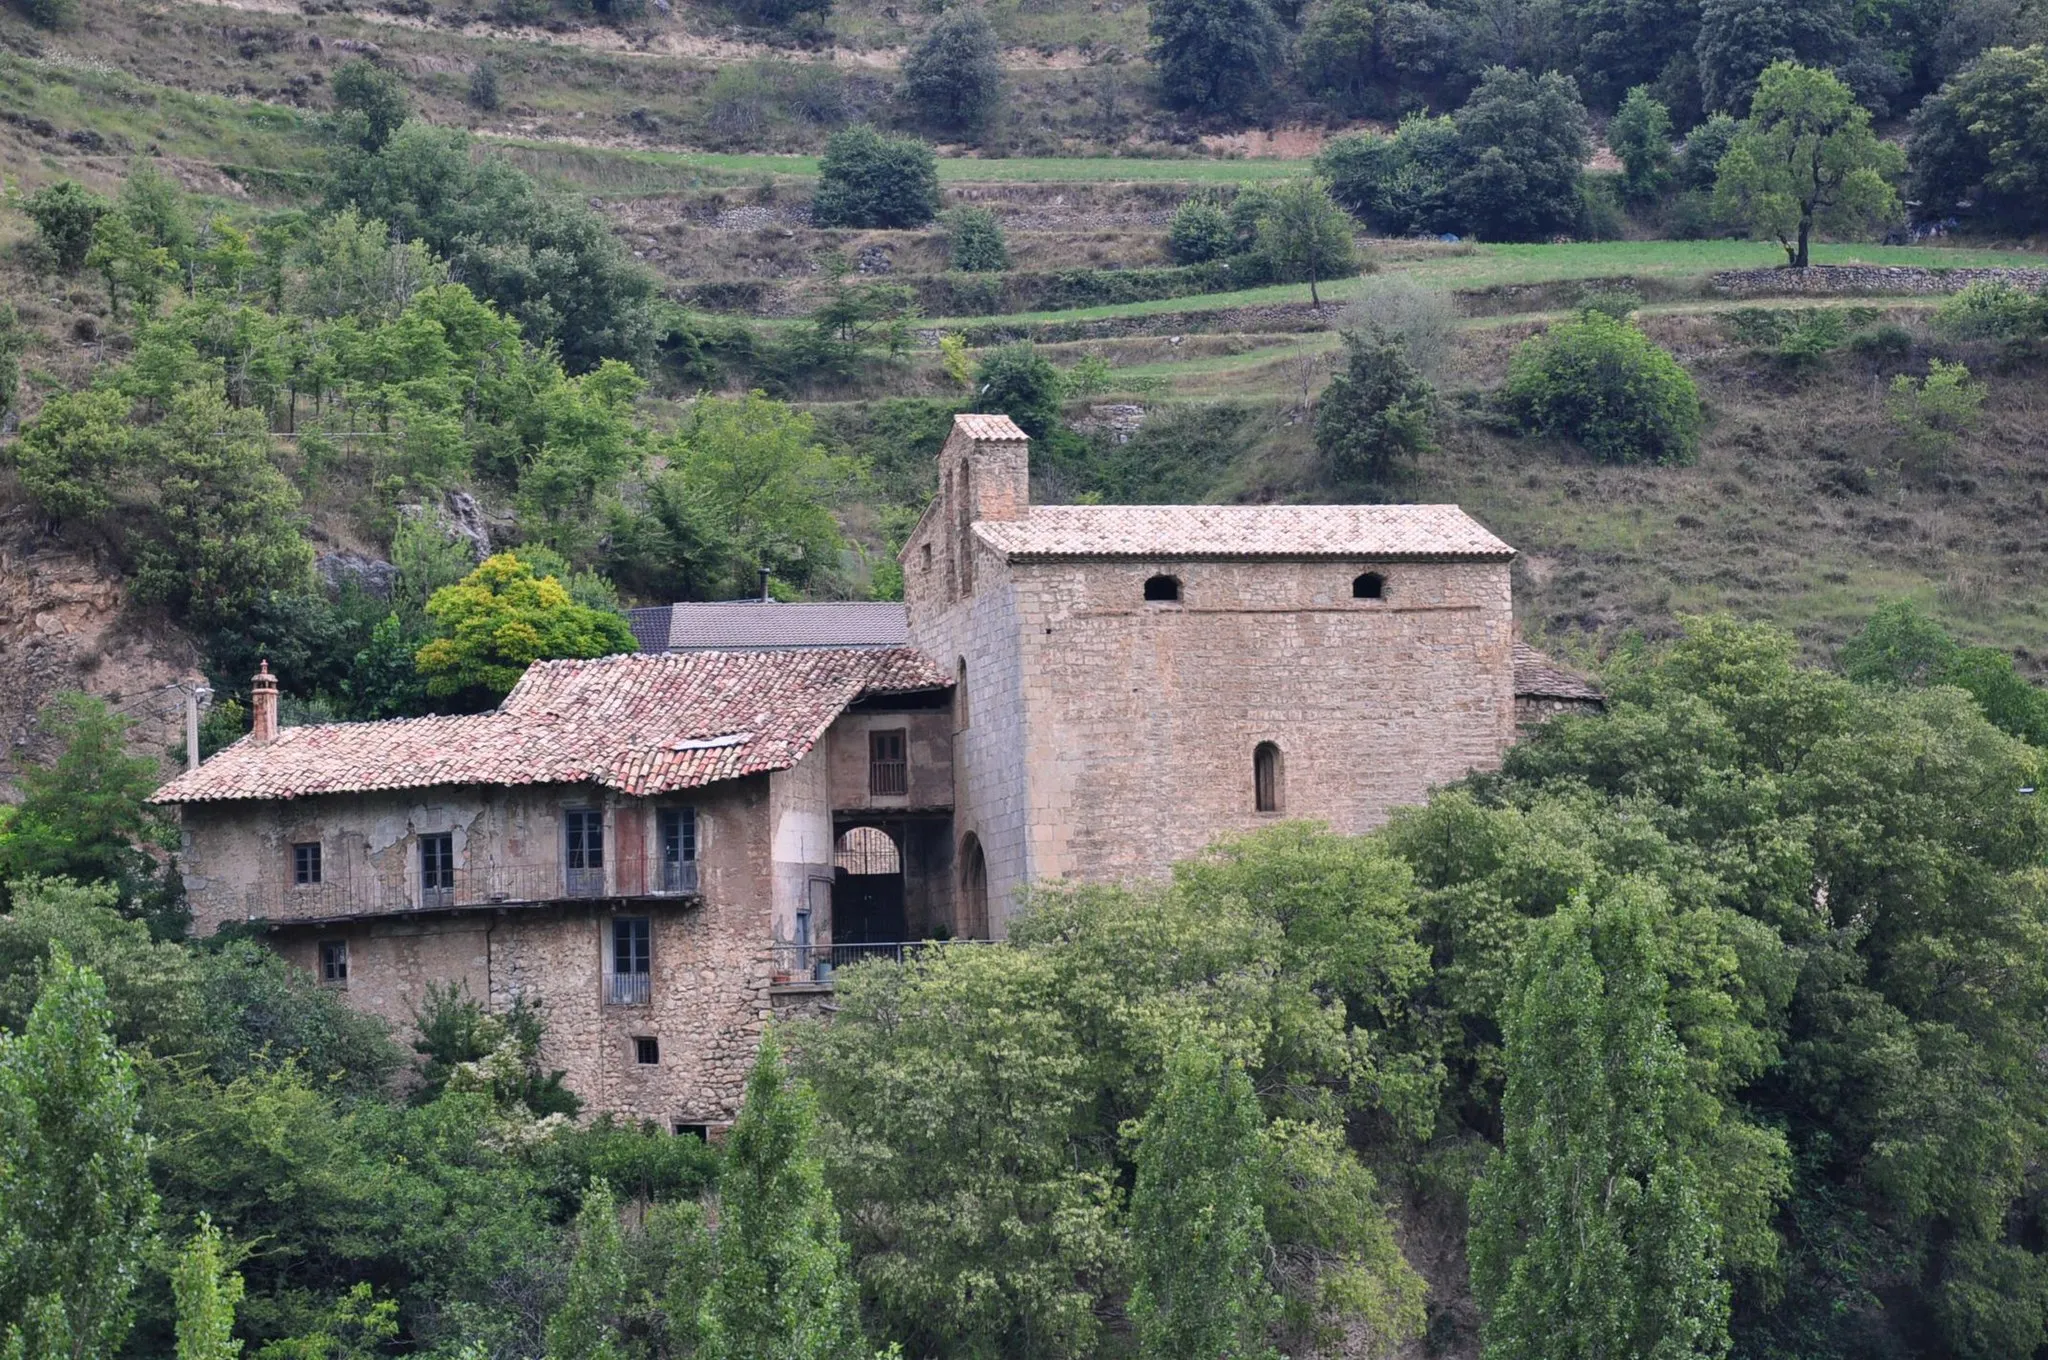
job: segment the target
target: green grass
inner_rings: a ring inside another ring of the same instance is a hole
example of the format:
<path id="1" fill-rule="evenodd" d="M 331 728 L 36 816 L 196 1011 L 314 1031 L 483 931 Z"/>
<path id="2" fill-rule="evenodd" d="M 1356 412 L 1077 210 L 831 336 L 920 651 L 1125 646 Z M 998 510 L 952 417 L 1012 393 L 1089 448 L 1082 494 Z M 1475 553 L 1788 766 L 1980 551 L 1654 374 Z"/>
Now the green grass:
<path id="1" fill-rule="evenodd" d="M 1470 254 L 1449 254 L 1388 267 L 1429 286 L 1458 289 L 1588 278 L 1629 276 L 1671 278 L 1735 269 L 1768 268 L 1784 263 L 1784 253 L 1769 242 L 1723 241 L 1659 241 L 1475 246 Z M 1862 244 L 1816 245 L 1812 252 L 1815 265 L 1945 266 L 1949 267 L 2048 266 L 2048 256 L 2024 252 L 1944 247 L 1892 247 Z"/>

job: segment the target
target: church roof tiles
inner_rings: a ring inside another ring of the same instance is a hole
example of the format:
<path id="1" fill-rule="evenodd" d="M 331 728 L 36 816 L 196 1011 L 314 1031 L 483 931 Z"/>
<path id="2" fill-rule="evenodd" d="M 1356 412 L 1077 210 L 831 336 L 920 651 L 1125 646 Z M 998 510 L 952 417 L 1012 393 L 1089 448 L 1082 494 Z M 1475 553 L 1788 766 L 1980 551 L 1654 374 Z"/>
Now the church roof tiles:
<path id="1" fill-rule="evenodd" d="M 1237 506 L 1062 506 L 1032 506 L 1024 519 L 976 521 L 973 529 L 982 541 L 1012 560 L 1087 558 L 1193 559 L 1202 558 L 1404 560 L 1508 560 L 1515 551 L 1455 505 Z"/>

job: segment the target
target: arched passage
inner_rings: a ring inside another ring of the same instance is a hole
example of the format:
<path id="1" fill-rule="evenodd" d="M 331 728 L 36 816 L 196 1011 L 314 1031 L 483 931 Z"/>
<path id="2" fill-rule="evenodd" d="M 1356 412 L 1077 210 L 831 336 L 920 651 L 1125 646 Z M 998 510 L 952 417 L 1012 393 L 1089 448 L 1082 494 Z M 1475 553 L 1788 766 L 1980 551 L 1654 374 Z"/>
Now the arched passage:
<path id="1" fill-rule="evenodd" d="M 832 902 L 832 939 L 835 946 L 901 942 L 905 933 L 905 897 L 902 852 L 895 838 L 882 827 L 863 825 L 849 828 L 836 839 L 834 858 L 835 869 Z"/>
<path id="2" fill-rule="evenodd" d="M 977 837 L 971 831 L 963 838 L 959 860 L 960 881 L 956 914 L 957 937 L 970 939 L 988 939 L 989 935 L 987 872 L 984 853 Z"/>

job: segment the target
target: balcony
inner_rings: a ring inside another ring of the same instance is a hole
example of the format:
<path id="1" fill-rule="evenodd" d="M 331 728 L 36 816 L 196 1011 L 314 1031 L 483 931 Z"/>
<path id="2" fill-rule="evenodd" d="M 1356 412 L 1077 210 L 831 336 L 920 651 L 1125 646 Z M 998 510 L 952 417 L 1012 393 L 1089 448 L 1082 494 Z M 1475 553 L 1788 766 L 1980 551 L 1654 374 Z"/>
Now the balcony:
<path id="1" fill-rule="evenodd" d="M 838 969 L 866 962 L 879 961 L 900 963 L 915 960 L 952 947 L 985 946 L 995 942 L 975 939 L 929 940 L 914 941 L 868 942 L 836 944 L 788 944 L 777 942 L 771 945 L 773 977 L 779 982 L 802 984 L 828 984 Z"/>
<path id="2" fill-rule="evenodd" d="M 651 973 L 614 973 L 605 974 L 605 1004 L 619 1006 L 635 1006 L 648 1004 L 651 998 Z"/>
<path id="3" fill-rule="evenodd" d="M 660 894 L 693 896 L 699 893 L 699 877 L 698 864 L 695 860 L 685 861 L 666 860 L 661 863 L 657 890 Z"/>
<path id="4" fill-rule="evenodd" d="M 665 862 L 651 858 L 630 870 L 566 869 L 557 864 L 521 866 L 486 865 L 456 868 L 435 883 L 423 882 L 417 868 L 380 874 L 363 865 L 351 869 L 330 856 L 321 882 L 252 890 L 241 895 L 242 916 L 280 921 L 304 921 L 410 912 L 525 905 L 564 900 L 615 897 L 697 897 L 699 890 L 698 866 L 694 861 Z M 621 882 L 634 886 L 635 891 L 619 892 Z"/>

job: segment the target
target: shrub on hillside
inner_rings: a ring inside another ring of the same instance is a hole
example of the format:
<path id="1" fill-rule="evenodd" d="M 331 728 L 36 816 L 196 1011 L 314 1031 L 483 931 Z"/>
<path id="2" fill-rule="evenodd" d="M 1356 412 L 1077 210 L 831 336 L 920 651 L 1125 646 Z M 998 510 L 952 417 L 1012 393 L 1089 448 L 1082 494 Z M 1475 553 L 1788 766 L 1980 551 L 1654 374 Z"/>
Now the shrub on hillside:
<path id="1" fill-rule="evenodd" d="M 1696 386 L 1676 360 L 1632 326 L 1597 312 L 1587 312 L 1523 343 L 1512 358 L 1504 397 L 1508 407 L 1529 431 L 1575 439 L 1602 461 L 1617 463 L 1684 463 L 1695 455 L 1703 417 Z"/>
<path id="2" fill-rule="evenodd" d="M 1341 478 L 1385 482 L 1398 465 L 1429 451 L 1433 446 L 1431 427 L 1437 405 L 1434 389 L 1411 367 L 1398 344 L 1347 334 L 1347 368 L 1332 379 L 1318 402 L 1314 431 L 1315 444 L 1332 471 Z"/>
<path id="3" fill-rule="evenodd" d="M 1285 53 L 1285 32 L 1265 0 L 1158 0 L 1151 11 L 1150 32 L 1156 43 L 1152 51 L 1163 98 L 1170 107 L 1205 114 L 1240 115 L 1266 94 Z"/>
<path id="4" fill-rule="evenodd" d="M 1657 198 L 1669 181 L 1674 157 L 1671 144 L 1672 121 L 1668 107 L 1654 96 L 1650 86 L 1633 87 L 1607 126 L 1607 140 L 1610 148 L 1623 165 L 1626 190 L 1631 199 L 1639 202 Z"/>
<path id="5" fill-rule="evenodd" d="M 2021 341 L 2048 331 L 2048 295 L 2033 295 L 2003 279 L 1978 280 L 1943 300 L 1936 312 L 1934 328 L 1945 337 L 1957 340 Z"/>
<path id="6" fill-rule="evenodd" d="M 479 63 L 473 72 L 467 91 L 467 99 L 471 105 L 482 111 L 495 111 L 500 107 L 501 99 L 498 75 L 494 64 L 487 60 Z"/>
<path id="7" fill-rule="evenodd" d="M 793 26 L 799 19 L 807 19 L 813 23 L 821 23 L 830 14 L 832 0 L 732 0 L 731 8 L 736 15 L 749 22 L 761 25 L 780 27 Z"/>
<path id="8" fill-rule="evenodd" d="M 332 87 L 337 120 L 345 136 L 368 152 L 380 151 L 412 112 L 403 86 L 395 74 L 361 57 L 346 62 L 333 76 Z"/>
<path id="9" fill-rule="evenodd" d="M 1427 381 L 1435 382 L 1456 341 L 1458 321 L 1456 307 L 1447 293 L 1423 288 L 1407 278 L 1395 276 L 1370 280 L 1345 313 L 1340 329 L 1360 335 L 1376 343 L 1398 345 L 1411 368 Z"/>
<path id="10" fill-rule="evenodd" d="M 1171 258 L 1179 265 L 1194 265 L 1218 260 L 1231 253 L 1235 242 L 1229 219 L 1212 197 L 1198 196 L 1184 200 L 1176 210 L 1169 226 L 1168 248 Z"/>
<path id="11" fill-rule="evenodd" d="M 1576 86 L 1569 77 L 1550 72 L 1540 75 L 1497 67 L 1489 70 L 1476 90 L 1455 115 L 1459 169 L 1450 187 L 1466 232 L 1489 241 L 1541 241 L 1573 229 L 1581 217 L 1580 176 L 1591 149 L 1590 125 Z"/>
<path id="12" fill-rule="evenodd" d="M 903 75 L 907 97 L 924 122 L 936 128 L 959 133 L 973 133 L 985 125 L 1000 98 L 1002 75 L 999 39 L 985 12 L 976 6 L 947 10 L 904 63 Z"/>
<path id="13" fill-rule="evenodd" d="M 960 207 L 949 212 L 946 219 L 949 259 L 953 269 L 969 272 L 992 272 L 1006 270 L 1010 264 L 1001 224 L 990 209 L 978 207 Z"/>
<path id="14" fill-rule="evenodd" d="M 1396 236 L 1463 230 L 1463 223 L 1452 202 L 1450 182 L 1458 161 L 1456 125 L 1451 118 L 1416 114 L 1404 119 L 1392 136 L 1363 133 L 1333 139 L 1316 158 L 1316 172 L 1329 182 L 1333 197 L 1383 235 Z"/>
<path id="15" fill-rule="evenodd" d="M 1963 364 L 1932 360 L 1926 377 L 1920 381 L 1901 373 L 1892 382 L 1886 401 L 1888 415 L 1910 450 L 1923 459 L 1934 459 L 1949 452 L 1977 423 L 1988 390 L 1983 383 L 1972 381 L 1969 369 Z"/>
<path id="16" fill-rule="evenodd" d="M 828 139 L 820 167 L 820 183 L 812 204 L 812 222 L 819 227 L 905 228 L 924 226 L 937 215 L 940 200 L 935 156 L 930 146 L 911 138 L 887 138 L 870 127 L 856 127 L 837 132 Z"/>
<path id="17" fill-rule="evenodd" d="M 22 211 L 35 223 L 39 239 L 61 272 L 71 274 L 82 268 L 91 249 L 98 221 L 110 210 L 107 202 L 70 179 L 45 186 L 21 201 Z"/>
<path id="18" fill-rule="evenodd" d="M 998 347 L 987 354 L 975 370 L 976 409 L 1008 414 L 1033 439 L 1044 439 L 1056 426 L 1066 387 L 1061 373 L 1027 341 Z"/>

